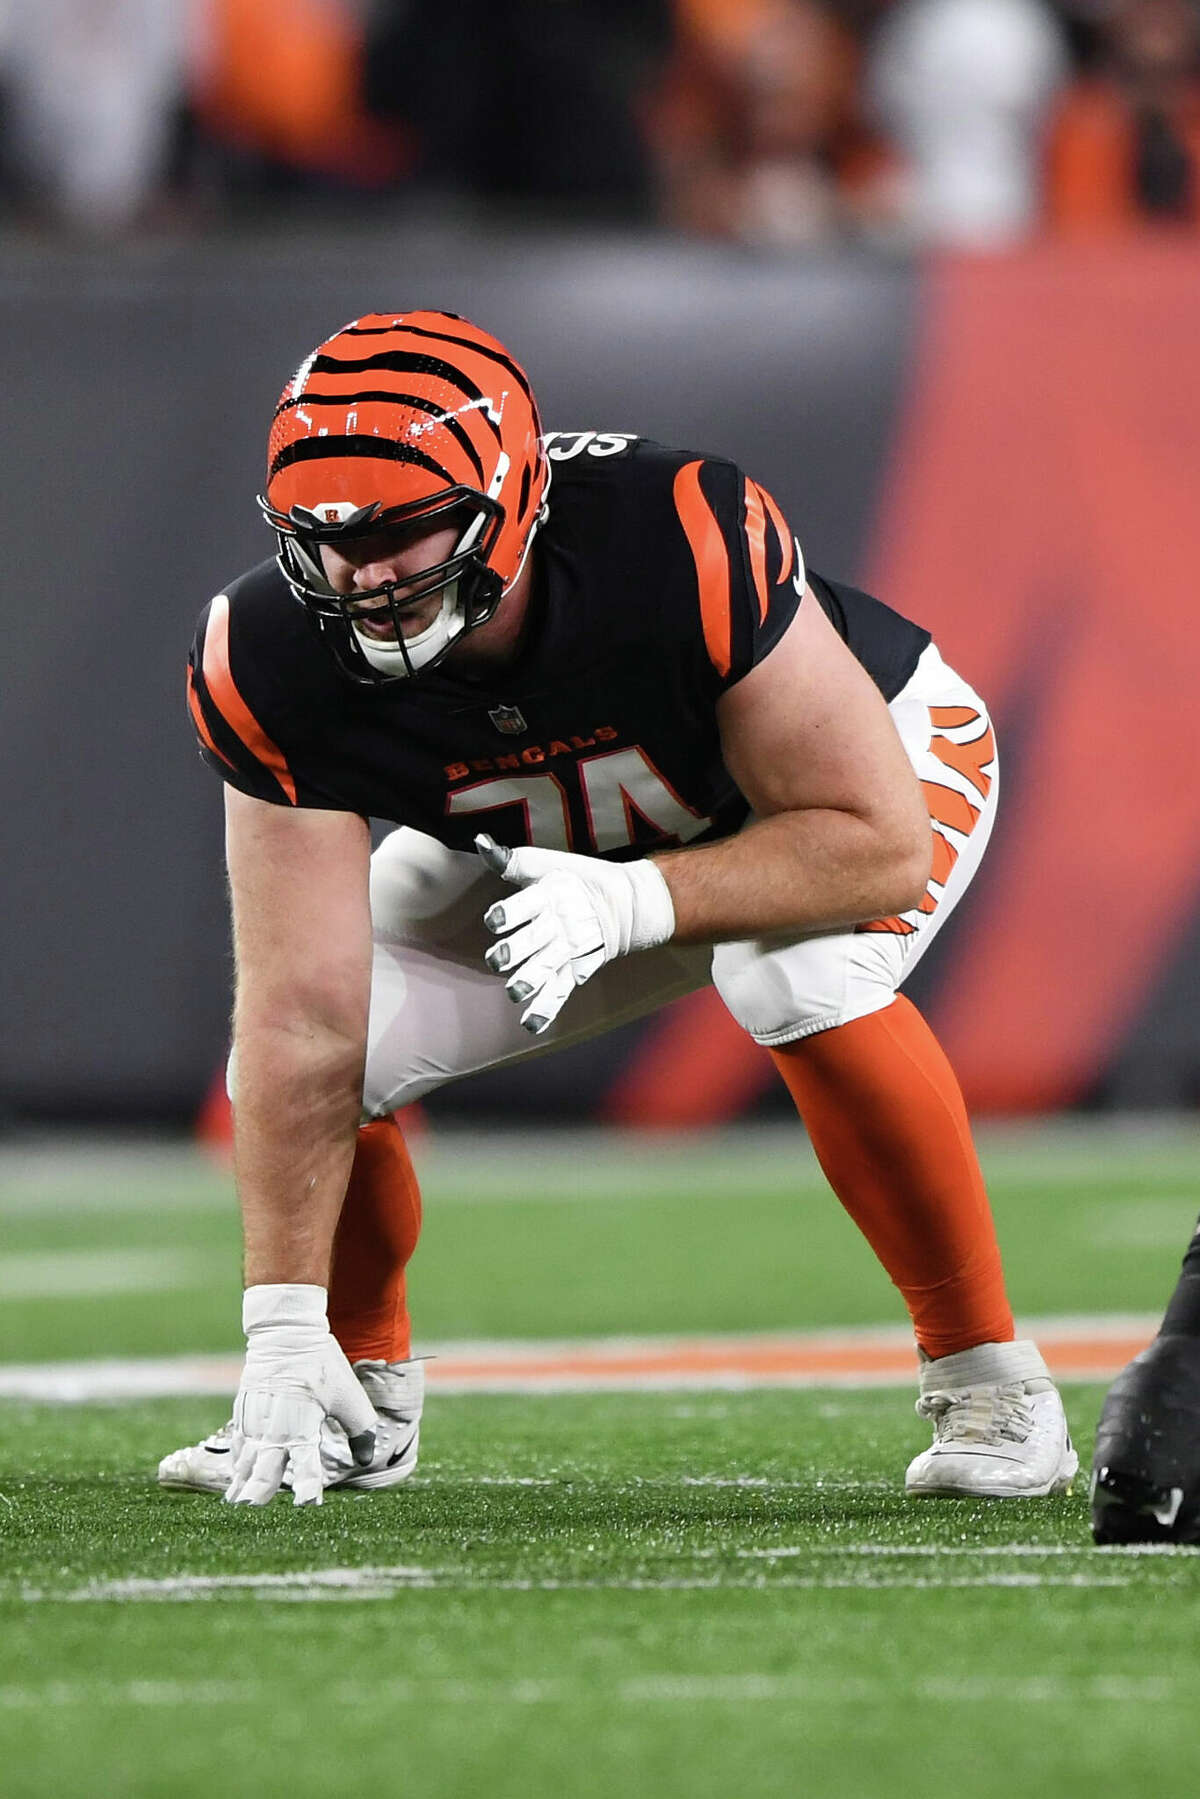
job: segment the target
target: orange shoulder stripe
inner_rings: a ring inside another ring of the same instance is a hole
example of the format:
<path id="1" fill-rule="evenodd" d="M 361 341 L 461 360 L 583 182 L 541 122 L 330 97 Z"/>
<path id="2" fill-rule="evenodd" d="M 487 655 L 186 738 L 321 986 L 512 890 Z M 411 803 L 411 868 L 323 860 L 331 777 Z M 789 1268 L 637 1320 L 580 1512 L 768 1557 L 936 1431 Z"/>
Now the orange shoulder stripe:
<path id="1" fill-rule="evenodd" d="M 205 721 L 195 689 L 193 671 L 190 664 L 187 669 L 187 703 L 197 733 L 207 748 L 231 769 L 233 765 L 216 744 Z"/>
<path id="2" fill-rule="evenodd" d="M 791 576 L 795 562 L 792 534 L 780 509 L 771 495 L 765 488 L 760 488 L 760 492 L 779 541 L 782 563 L 779 579 L 780 584 Z"/>
<path id="3" fill-rule="evenodd" d="M 283 754 L 264 732 L 245 703 L 232 677 L 228 649 L 229 607 L 228 597 L 221 593 L 211 604 L 204 645 L 203 672 L 209 695 L 231 728 L 257 760 L 270 770 L 293 806 L 297 804 L 296 787 Z"/>
<path id="4" fill-rule="evenodd" d="M 766 521 L 762 494 L 754 482 L 746 480 L 745 487 L 746 530 L 752 575 L 759 602 L 760 624 L 766 621 L 768 610 L 766 547 Z"/>
<path id="5" fill-rule="evenodd" d="M 675 504 L 692 552 L 697 574 L 703 634 L 709 657 L 719 675 L 727 675 L 732 663 L 731 577 L 729 554 L 721 529 L 701 489 L 699 479 L 700 461 L 685 464 L 676 474 L 673 486 Z"/>

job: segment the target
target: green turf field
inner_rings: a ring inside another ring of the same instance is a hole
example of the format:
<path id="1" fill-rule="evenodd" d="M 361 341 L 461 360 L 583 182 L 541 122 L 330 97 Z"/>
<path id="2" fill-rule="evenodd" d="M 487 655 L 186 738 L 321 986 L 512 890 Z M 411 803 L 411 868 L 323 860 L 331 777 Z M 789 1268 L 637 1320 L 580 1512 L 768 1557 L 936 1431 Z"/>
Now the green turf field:
<path id="1" fill-rule="evenodd" d="M 195 1399 L 69 1408 L 0 1403 L 0 1794 L 324 1795 L 335 1790 L 546 1799 L 553 1795 L 838 1795 L 838 1799 L 1195 1793 L 1194 1697 L 1200 1688 L 1200 1556 L 1092 1550 L 1084 1497 L 980 1506 L 903 1499 L 903 1466 L 925 1439 L 906 1392 L 893 1390 L 437 1398 L 428 1408 L 420 1473 L 397 1493 L 330 1496 L 322 1510 L 247 1512 L 155 1489 L 158 1455 L 220 1421 L 222 1403 Z M 616 1143 L 431 1145 L 424 1156 L 429 1221 L 413 1280 L 419 1330 L 431 1339 L 766 1329 L 896 1322 L 896 1302 L 790 1135 L 680 1148 Z M 236 1340 L 236 1225 L 222 1177 L 179 1155 L 105 1156 L 0 1156 L 0 1359 L 17 1362 L 232 1348 Z M 1200 1143 L 1195 1132 L 1063 1132 L 990 1138 L 984 1151 L 1019 1313 L 1158 1310 L 1198 1207 Z M 1103 1389 L 1078 1387 L 1066 1395 L 1085 1461 Z"/>

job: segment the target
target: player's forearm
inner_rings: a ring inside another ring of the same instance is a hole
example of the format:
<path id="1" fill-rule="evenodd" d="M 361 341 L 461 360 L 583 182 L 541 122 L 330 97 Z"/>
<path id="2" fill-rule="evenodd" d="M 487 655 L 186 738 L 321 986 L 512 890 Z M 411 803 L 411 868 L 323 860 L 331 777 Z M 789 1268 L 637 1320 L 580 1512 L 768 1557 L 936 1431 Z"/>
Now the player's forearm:
<path id="1" fill-rule="evenodd" d="M 303 1283 L 328 1286 L 332 1244 L 347 1185 L 361 1109 L 363 1047 L 362 1036 L 309 1027 L 301 1029 L 258 1025 L 238 1029 L 234 1143 L 235 1173 L 243 1221 L 246 1284 Z"/>
<path id="2" fill-rule="evenodd" d="M 931 848 L 929 830 L 893 829 L 887 821 L 873 821 L 847 811 L 815 810 L 782 813 L 752 823 L 737 835 L 715 844 L 653 857 L 670 890 L 676 918 L 675 941 L 710 942 L 786 932 L 805 933 L 843 928 L 912 909 L 923 896 L 930 871 Z"/>

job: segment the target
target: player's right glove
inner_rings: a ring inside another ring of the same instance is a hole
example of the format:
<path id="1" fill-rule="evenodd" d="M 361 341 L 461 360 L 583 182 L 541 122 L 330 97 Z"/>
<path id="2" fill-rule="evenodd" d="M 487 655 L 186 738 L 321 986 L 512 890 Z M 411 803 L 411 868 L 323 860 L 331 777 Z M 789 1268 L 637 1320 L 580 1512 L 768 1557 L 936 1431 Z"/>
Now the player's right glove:
<path id="1" fill-rule="evenodd" d="M 601 858 L 529 847 L 506 849 L 485 833 L 475 837 L 476 850 L 487 866 L 520 890 L 493 904 L 484 915 L 485 926 L 501 939 L 484 957 L 491 971 L 504 977 L 509 998 L 523 1007 L 521 1025 L 535 1035 L 546 1031 L 572 994 L 612 958 L 659 946 L 672 938 L 676 923 L 673 902 L 664 876 L 653 861 L 641 860 L 623 864 L 607 863 Z"/>
<path id="2" fill-rule="evenodd" d="M 243 1319 L 248 1349 L 233 1415 L 232 1477 L 224 1498 L 232 1504 L 267 1505 L 290 1467 L 295 1505 L 322 1504 L 324 1488 L 320 1456 L 320 1430 L 326 1415 L 344 1425 L 355 1464 L 366 1467 L 373 1458 L 377 1416 L 335 1338 L 331 1335 L 326 1314 L 327 1291 L 318 1285 L 252 1285 L 243 1296 Z"/>

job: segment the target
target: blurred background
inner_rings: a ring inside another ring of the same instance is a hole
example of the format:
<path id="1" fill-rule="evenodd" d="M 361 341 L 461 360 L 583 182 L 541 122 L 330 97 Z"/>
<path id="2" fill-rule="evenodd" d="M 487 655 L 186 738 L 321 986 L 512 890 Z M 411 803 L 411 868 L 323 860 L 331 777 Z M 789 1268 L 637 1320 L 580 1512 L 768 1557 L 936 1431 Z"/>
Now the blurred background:
<path id="1" fill-rule="evenodd" d="M 214 590 L 274 548 L 256 513 L 268 418 L 283 380 L 315 342 L 364 310 L 433 306 L 465 313 L 506 339 L 530 371 L 549 428 L 626 430 L 736 457 L 784 503 L 816 568 L 861 583 L 934 630 L 946 655 L 988 698 L 998 724 L 1006 798 L 987 866 L 916 986 L 980 1114 L 1192 1110 L 1200 1100 L 1200 801 L 1196 797 L 1197 584 L 1200 550 L 1200 12 L 1191 0 L 216 0 L 0 0 L 0 303 L 6 455 L 0 502 L 7 582 L 0 606 L 0 813 L 4 831 L 0 1131 L 48 1125 L 220 1129 L 212 1086 L 224 1053 L 229 998 L 218 784 L 196 758 L 182 694 L 193 617 Z M 521 1072 L 477 1077 L 430 1100 L 432 1122 L 605 1121 L 684 1128 L 789 1112 L 768 1062 L 705 993 L 653 1021 Z"/>

